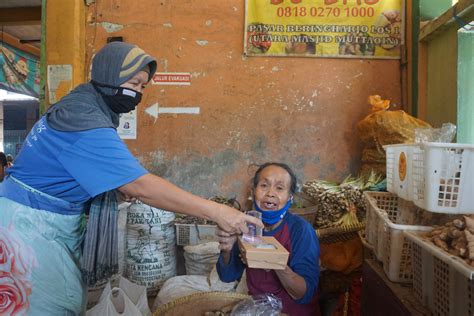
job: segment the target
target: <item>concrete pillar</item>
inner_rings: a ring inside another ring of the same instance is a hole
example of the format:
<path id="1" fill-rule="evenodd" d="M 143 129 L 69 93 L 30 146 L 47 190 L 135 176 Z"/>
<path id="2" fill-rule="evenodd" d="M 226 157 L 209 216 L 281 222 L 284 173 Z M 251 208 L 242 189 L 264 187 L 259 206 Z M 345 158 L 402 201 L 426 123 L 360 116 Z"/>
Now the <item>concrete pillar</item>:
<path id="1" fill-rule="evenodd" d="M 457 139 L 459 143 L 467 143 L 474 144 L 474 79 L 472 75 L 474 72 L 474 59 L 473 55 L 474 47 L 474 29 L 468 30 L 470 31 L 461 28 L 458 32 L 458 58 L 457 103 L 458 135 Z"/>
<path id="2" fill-rule="evenodd" d="M 50 94 L 53 94 L 55 100 L 58 101 L 77 85 L 84 82 L 85 78 L 85 7 L 84 0 L 46 0 L 46 63 L 47 67 L 46 76 L 46 105 L 48 108 L 51 103 Z"/>

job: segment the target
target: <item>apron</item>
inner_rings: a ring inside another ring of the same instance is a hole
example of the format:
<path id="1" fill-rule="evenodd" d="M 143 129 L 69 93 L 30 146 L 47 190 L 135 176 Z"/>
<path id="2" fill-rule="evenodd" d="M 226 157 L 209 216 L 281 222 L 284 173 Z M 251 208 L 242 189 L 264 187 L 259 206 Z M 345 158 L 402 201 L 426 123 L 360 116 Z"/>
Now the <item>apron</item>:
<path id="1" fill-rule="evenodd" d="M 40 192 L 9 176 L 0 185 L 0 298 L 4 298 L 0 305 L 0 315 L 35 315 L 80 315 L 85 313 L 86 299 L 86 289 L 82 281 L 82 277 L 79 267 L 79 262 L 81 254 L 81 244 L 85 229 L 83 213 L 79 210 L 84 206 L 76 205 Z M 34 208 L 24 204 L 39 207 Z M 65 214 L 66 209 L 70 212 Z M 64 213 L 54 212 L 56 210 Z"/>

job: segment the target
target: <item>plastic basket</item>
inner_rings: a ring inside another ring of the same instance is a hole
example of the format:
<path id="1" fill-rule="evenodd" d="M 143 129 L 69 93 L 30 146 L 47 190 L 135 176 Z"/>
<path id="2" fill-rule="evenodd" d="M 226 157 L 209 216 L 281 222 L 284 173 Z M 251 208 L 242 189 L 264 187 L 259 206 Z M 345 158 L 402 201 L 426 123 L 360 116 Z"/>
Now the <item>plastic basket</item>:
<path id="1" fill-rule="evenodd" d="M 400 197 L 411 202 L 413 199 L 413 191 L 412 168 L 413 152 L 419 148 L 419 145 L 411 144 L 397 144 L 395 145 L 388 145 L 384 146 L 386 153 L 386 165 L 387 187 L 388 191 L 396 194 Z"/>
<path id="2" fill-rule="evenodd" d="M 217 237 L 215 232 L 217 225 L 187 224 L 175 223 L 176 230 L 177 246 L 195 245 L 201 243 L 212 241 L 217 241 Z"/>
<path id="3" fill-rule="evenodd" d="M 474 213 L 474 145 L 443 143 L 423 143 L 418 151 L 413 153 L 413 200 L 415 204 L 422 208 L 432 212 L 452 214 L 459 214 Z"/>
<path id="4" fill-rule="evenodd" d="M 383 245 L 383 267 L 388 279 L 394 282 L 407 283 L 411 283 L 413 275 L 411 256 L 411 244 L 405 237 L 403 233 L 406 231 L 428 231 L 432 230 L 432 226 L 408 225 L 401 225 L 393 223 L 389 218 L 384 218 L 384 225 L 382 233 Z"/>
<path id="5" fill-rule="evenodd" d="M 417 208 L 413 203 L 406 201 L 391 193 L 384 193 L 364 192 L 369 206 L 369 210 L 373 213 L 375 212 L 378 217 L 376 232 L 372 231 L 371 233 L 376 235 L 376 240 L 374 246 L 374 251 L 378 260 L 382 261 L 384 270 L 389 280 L 401 283 L 411 283 L 413 274 L 411 263 L 411 243 L 407 240 L 403 234 L 404 231 L 428 231 L 433 230 L 431 226 L 418 225 L 423 222 L 421 215 L 423 211 Z"/>
<path id="6" fill-rule="evenodd" d="M 437 247 L 430 242 L 422 239 L 418 234 L 411 233 L 406 233 L 406 237 L 413 243 L 412 247 L 413 257 L 413 287 L 415 295 L 423 304 L 429 308 L 433 315 L 462 316 L 470 316 L 474 315 L 474 268 L 467 265 L 464 261 L 457 257 L 453 256 Z"/>
<path id="7" fill-rule="evenodd" d="M 375 258 L 373 246 L 368 243 L 365 237 L 365 233 L 363 231 L 359 231 L 358 234 L 363 246 L 364 258 L 364 259 L 375 260 Z"/>
<path id="8" fill-rule="evenodd" d="M 390 193 L 378 192 L 364 192 L 363 196 L 366 209 L 366 219 L 365 238 L 368 244 L 372 247 L 376 258 L 381 261 L 383 260 L 383 245 L 380 241 L 379 234 L 379 224 L 382 225 L 383 223 L 381 216 L 387 216 L 386 213 L 381 214 L 381 210 L 393 212 L 393 210 L 397 208 L 398 203 L 398 199 L 396 195 Z M 371 201 L 375 200 L 375 202 Z"/>

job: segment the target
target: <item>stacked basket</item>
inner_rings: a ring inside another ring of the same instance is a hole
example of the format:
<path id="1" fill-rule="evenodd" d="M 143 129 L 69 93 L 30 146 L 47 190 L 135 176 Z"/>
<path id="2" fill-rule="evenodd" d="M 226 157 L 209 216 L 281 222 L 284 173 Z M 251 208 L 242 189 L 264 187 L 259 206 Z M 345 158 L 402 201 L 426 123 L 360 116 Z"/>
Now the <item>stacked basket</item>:
<path id="1" fill-rule="evenodd" d="M 391 281 L 404 283 L 411 282 L 412 276 L 410 244 L 403 234 L 404 231 L 429 231 L 432 227 L 420 225 L 428 220 L 424 217 L 424 212 L 416 207 L 413 203 L 406 201 L 391 193 L 375 192 L 364 192 L 364 198 L 366 203 L 367 215 L 367 223 L 365 233 L 366 240 L 365 243 L 372 247 L 376 258 L 383 263 L 384 270 Z"/>
<path id="2" fill-rule="evenodd" d="M 413 266 L 413 287 L 415 295 L 421 302 L 431 310 L 434 315 L 446 315 L 450 316 L 465 315 L 474 315 L 474 269 L 470 267 L 459 258 L 451 255 L 435 246 L 430 242 L 423 239 L 417 234 L 410 233 L 406 233 L 406 237 L 412 242 Z"/>
<path id="3" fill-rule="evenodd" d="M 474 145 L 435 143 L 425 143 L 413 154 L 413 199 L 415 204 L 422 208 L 432 212 L 453 214 L 474 213 Z"/>
<path id="4" fill-rule="evenodd" d="M 474 214 L 474 146 L 463 144 L 439 143 L 424 143 L 415 145 L 398 145 L 386 146 L 387 156 L 387 181 L 389 191 L 414 202 L 416 206 L 433 213 L 452 214 Z M 474 315 L 474 268 L 468 265 L 460 259 L 437 247 L 423 237 L 423 233 L 405 230 L 403 237 L 411 249 L 413 284 L 415 294 L 421 302 L 429 308 L 434 315 Z M 379 237 L 380 230 L 365 232 L 369 242 L 374 236 Z M 382 248 L 386 252 L 386 247 L 379 247 L 380 240 L 373 244 L 375 253 Z"/>
<path id="5" fill-rule="evenodd" d="M 431 212 L 451 214 L 474 213 L 474 157 L 474 145 L 443 143 L 424 143 L 422 144 L 406 144 L 388 145 L 384 147 L 387 154 L 387 190 L 406 200 L 412 201 L 421 208 Z"/>

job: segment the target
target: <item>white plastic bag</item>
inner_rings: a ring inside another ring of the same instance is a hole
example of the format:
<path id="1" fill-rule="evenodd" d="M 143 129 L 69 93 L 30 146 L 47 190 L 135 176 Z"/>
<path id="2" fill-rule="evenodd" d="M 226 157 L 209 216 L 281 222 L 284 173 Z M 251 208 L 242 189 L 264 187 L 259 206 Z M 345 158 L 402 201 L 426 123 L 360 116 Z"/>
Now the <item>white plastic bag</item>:
<path id="1" fill-rule="evenodd" d="M 111 288 L 110 282 L 106 285 L 97 305 L 86 312 L 86 316 L 116 316 L 120 315 L 135 316 L 148 316 L 152 314 L 148 306 L 146 287 L 137 285 L 121 277 L 118 287 Z"/>

